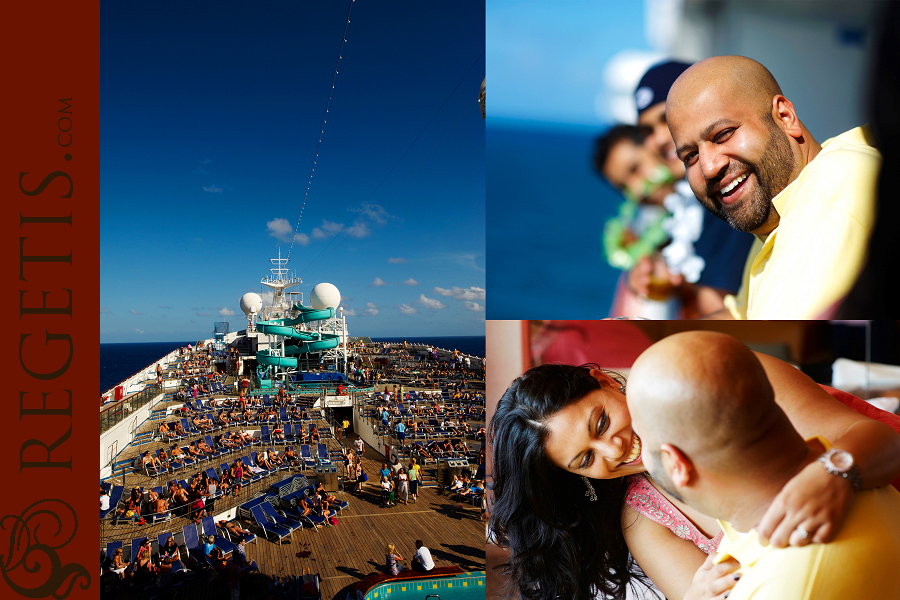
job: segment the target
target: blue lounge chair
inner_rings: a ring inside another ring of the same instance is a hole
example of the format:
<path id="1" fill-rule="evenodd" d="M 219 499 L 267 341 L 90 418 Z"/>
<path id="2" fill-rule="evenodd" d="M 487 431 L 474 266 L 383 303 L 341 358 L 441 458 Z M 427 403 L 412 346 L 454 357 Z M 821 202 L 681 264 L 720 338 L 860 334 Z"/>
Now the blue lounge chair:
<path id="1" fill-rule="evenodd" d="M 330 456 L 328 452 L 327 448 L 325 444 L 320 443 L 318 446 L 318 457 L 321 463 L 329 465 L 331 464 Z"/>
<path id="2" fill-rule="evenodd" d="M 120 548 L 123 548 L 123 543 L 120 539 L 119 541 L 112 541 L 107 543 L 106 548 L 106 557 L 111 560 L 114 555 L 115 551 Z"/>
<path id="3" fill-rule="evenodd" d="M 201 524 L 204 536 L 216 536 L 215 545 L 222 550 L 223 553 L 227 555 L 234 550 L 234 544 L 221 535 L 218 531 L 212 516 L 208 516 L 201 519 Z"/>
<path id="4" fill-rule="evenodd" d="M 302 527 L 302 524 L 281 514 L 279 514 L 269 502 L 264 502 L 259 505 L 268 519 L 269 519 L 277 525 L 288 528 L 292 531 Z"/>
<path id="5" fill-rule="evenodd" d="M 107 518 L 109 515 L 114 513 L 118 505 L 123 498 L 124 490 L 124 486 L 112 486 L 110 493 L 109 509 L 105 511 L 100 511 L 100 520 Z"/>
<path id="6" fill-rule="evenodd" d="M 170 536 L 174 536 L 174 534 L 169 532 L 166 532 L 158 534 L 157 539 L 157 543 L 160 550 L 164 545 Z M 181 561 L 179 560 L 172 563 L 171 562 L 172 568 L 171 574 L 174 575 L 176 573 L 185 569 Z"/>
<path id="7" fill-rule="evenodd" d="M 311 455 L 310 451 L 310 447 L 308 444 L 300 445 L 300 454 L 304 462 L 305 466 L 310 467 L 316 466 L 316 461 Z"/>
<path id="8" fill-rule="evenodd" d="M 292 531 L 286 528 L 270 522 L 261 505 L 256 505 L 251 508 L 251 514 L 259 527 L 262 529 L 267 539 L 274 536 L 279 543 L 282 539 L 291 535 Z"/>
<path id="9" fill-rule="evenodd" d="M 190 523 L 184 526 L 182 530 L 186 549 L 195 562 L 201 566 L 211 566 L 203 546 L 200 542 L 195 523 Z"/>

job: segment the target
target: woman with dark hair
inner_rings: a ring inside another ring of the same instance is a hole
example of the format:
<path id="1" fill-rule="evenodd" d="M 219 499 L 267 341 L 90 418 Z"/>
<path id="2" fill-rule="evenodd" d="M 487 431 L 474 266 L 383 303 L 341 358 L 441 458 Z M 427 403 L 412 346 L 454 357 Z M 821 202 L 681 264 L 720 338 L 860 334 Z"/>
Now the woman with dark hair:
<path id="1" fill-rule="evenodd" d="M 722 537 L 716 521 L 663 494 L 643 472 L 640 439 L 633 433 L 625 398 L 624 379 L 617 374 L 586 366 L 548 364 L 533 368 L 514 381 L 501 398 L 489 425 L 493 456 L 493 503 L 489 520 L 493 541 L 510 549 L 510 561 L 503 567 L 524 598 L 588 600 L 598 596 L 624 599 L 628 587 L 651 580 L 670 600 L 703 596 L 699 592 L 713 577 L 710 571 L 697 570 Z M 900 436 L 891 427 L 850 410 L 798 370 L 774 358 L 757 354 L 775 393 L 775 399 L 804 438 L 822 434 L 837 447 L 852 453 L 863 475 L 862 489 L 888 485 L 900 472 Z M 799 513 L 821 516 L 818 528 L 808 528 L 808 541 L 789 540 L 796 544 L 832 539 L 851 504 L 852 489 L 814 462 L 794 476 L 756 529 L 775 544 L 786 543 Z"/>

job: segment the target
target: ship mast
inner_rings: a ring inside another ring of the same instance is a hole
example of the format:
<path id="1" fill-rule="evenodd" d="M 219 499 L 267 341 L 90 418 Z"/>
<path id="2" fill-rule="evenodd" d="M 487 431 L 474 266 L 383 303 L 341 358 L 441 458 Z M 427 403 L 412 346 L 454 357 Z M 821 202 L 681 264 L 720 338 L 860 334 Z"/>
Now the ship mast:
<path id="1" fill-rule="evenodd" d="M 302 283 L 301 278 L 287 275 L 289 270 L 286 266 L 290 258 L 281 258 L 280 247 L 278 257 L 269 259 L 273 266 L 269 269 L 270 275 L 261 279 L 261 284 L 273 290 L 274 296 L 271 306 L 266 308 L 263 312 L 264 318 L 282 318 L 290 311 L 291 305 L 286 298 L 285 289 Z"/>

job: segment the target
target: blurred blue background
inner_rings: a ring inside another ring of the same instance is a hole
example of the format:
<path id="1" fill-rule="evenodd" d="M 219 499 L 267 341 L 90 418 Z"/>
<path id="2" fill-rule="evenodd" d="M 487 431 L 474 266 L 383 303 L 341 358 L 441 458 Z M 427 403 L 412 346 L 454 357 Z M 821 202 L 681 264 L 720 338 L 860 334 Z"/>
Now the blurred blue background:
<path id="1" fill-rule="evenodd" d="M 668 56 L 688 61 L 724 54 L 738 54 L 758 60 L 771 71 L 816 139 L 821 141 L 866 122 L 864 109 L 873 26 L 882 7 L 880 0 L 783 2 L 774 0 L 720 0 L 534 1 L 488 0 L 486 10 L 486 68 L 489 92 L 486 135 L 487 195 L 487 319 L 594 319 L 608 316 L 619 271 L 608 266 L 600 243 L 604 222 L 614 214 L 623 198 L 592 171 L 591 160 L 593 140 L 615 122 L 634 122 L 632 92 L 646 68 Z"/>

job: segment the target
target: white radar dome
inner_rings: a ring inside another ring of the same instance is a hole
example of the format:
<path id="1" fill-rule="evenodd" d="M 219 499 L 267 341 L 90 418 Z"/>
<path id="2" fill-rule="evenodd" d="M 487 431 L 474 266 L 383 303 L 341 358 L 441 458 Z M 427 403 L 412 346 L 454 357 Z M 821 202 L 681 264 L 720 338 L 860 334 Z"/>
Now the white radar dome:
<path id="1" fill-rule="evenodd" d="M 337 309 L 340 303 L 341 299 L 339 291 L 333 284 L 327 283 L 320 283 L 314 287 L 310 294 L 310 303 L 313 308 L 319 310 L 327 308 Z"/>
<path id="2" fill-rule="evenodd" d="M 262 299 L 258 294 L 251 292 L 242 295 L 239 303 L 241 309 L 246 315 L 257 314 L 262 308 Z"/>

